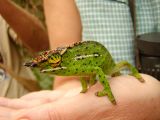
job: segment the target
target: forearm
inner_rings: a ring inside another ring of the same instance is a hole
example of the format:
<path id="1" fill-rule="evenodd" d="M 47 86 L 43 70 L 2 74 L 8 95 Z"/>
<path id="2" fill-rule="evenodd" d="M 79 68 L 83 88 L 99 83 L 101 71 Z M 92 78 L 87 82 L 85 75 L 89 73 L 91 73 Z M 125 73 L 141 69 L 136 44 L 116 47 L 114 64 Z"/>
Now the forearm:
<path id="1" fill-rule="evenodd" d="M 48 30 L 51 49 L 54 49 L 61 46 L 65 46 L 81 40 L 82 27 L 81 24 L 80 16 L 79 12 L 77 8 L 74 0 L 44 0 L 45 15 L 46 17 L 47 26 Z M 65 83 L 69 79 L 66 77 L 56 77 L 56 79 L 54 82 L 54 88 L 57 88 Z"/>
<path id="2" fill-rule="evenodd" d="M 57 47 L 70 44 L 74 42 L 80 41 L 81 39 L 81 34 L 82 30 L 80 16 L 74 0 L 44 0 L 44 4 L 46 19 L 49 34 L 50 44 L 52 49 L 54 49 Z"/>
<path id="3" fill-rule="evenodd" d="M 0 0 L 0 13 L 10 26 L 11 26 L 21 39 L 24 45 L 32 51 L 35 52 L 46 49 L 48 49 L 49 45 L 48 37 L 47 32 L 44 28 L 43 26 L 37 18 L 31 15 L 21 8 L 9 0 Z"/>

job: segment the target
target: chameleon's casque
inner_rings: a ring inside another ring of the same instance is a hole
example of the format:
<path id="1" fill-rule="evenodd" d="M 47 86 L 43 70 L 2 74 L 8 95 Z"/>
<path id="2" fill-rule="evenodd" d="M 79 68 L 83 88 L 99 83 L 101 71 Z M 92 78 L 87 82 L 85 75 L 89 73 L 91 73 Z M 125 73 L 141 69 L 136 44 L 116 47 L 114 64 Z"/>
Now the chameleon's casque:
<path id="1" fill-rule="evenodd" d="M 86 42 L 81 42 L 73 44 L 72 46 L 64 47 L 60 47 L 55 50 L 51 50 L 42 52 L 42 53 L 31 61 L 26 63 L 25 62 L 25 66 L 32 67 L 36 67 L 40 68 L 41 72 L 45 72 L 56 75 L 65 76 L 81 76 L 82 90 L 81 92 L 86 92 L 88 88 L 88 82 L 89 81 L 85 80 L 85 76 L 90 76 L 90 78 L 89 82 L 90 86 L 95 84 L 96 82 L 96 76 L 98 76 L 100 82 L 103 86 L 104 88 L 103 90 L 96 93 L 97 96 L 103 96 L 107 95 L 109 99 L 112 103 L 116 104 L 116 102 L 107 79 L 106 75 L 111 76 L 116 76 L 120 75 L 120 70 L 125 67 L 128 67 L 131 72 L 132 75 L 136 77 L 139 81 L 144 82 L 143 78 L 141 76 L 138 72 L 135 67 L 134 67 L 126 61 L 119 62 L 117 65 L 112 58 L 112 57 L 107 49 L 101 44 L 97 42 L 93 41 L 84 41 Z"/>

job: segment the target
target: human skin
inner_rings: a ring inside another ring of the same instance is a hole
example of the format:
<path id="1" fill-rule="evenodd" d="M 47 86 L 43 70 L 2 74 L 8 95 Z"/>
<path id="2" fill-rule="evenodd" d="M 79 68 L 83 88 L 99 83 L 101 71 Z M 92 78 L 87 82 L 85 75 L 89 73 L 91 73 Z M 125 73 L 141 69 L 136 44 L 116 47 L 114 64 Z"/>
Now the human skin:
<path id="1" fill-rule="evenodd" d="M 94 95 L 95 92 L 102 89 L 102 85 L 98 83 L 89 89 L 87 93 L 79 93 L 81 90 L 81 86 L 78 80 L 75 80 L 75 78 L 67 78 L 72 81 L 66 83 L 59 86 L 53 91 L 43 91 L 31 93 L 18 99 L 12 99 L 0 98 L 0 120 L 19 120 L 23 119 L 32 120 L 87 120 L 160 120 L 159 112 L 160 114 L 160 82 L 154 78 L 150 76 L 146 75 L 142 75 L 145 80 L 145 83 L 141 83 L 132 76 L 121 76 L 113 78 L 109 80 L 113 93 L 117 101 L 117 105 L 113 105 L 106 96 L 102 97 L 98 97 Z"/>
<path id="2" fill-rule="evenodd" d="M 46 19 L 46 23 L 47 25 L 49 37 L 51 49 L 54 49 L 58 47 L 63 46 L 69 45 L 79 41 L 81 41 L 81 37 L 82 29 L 80 15 L 77 8 L 74 0 L 44 0 L 44 6 Z"/>

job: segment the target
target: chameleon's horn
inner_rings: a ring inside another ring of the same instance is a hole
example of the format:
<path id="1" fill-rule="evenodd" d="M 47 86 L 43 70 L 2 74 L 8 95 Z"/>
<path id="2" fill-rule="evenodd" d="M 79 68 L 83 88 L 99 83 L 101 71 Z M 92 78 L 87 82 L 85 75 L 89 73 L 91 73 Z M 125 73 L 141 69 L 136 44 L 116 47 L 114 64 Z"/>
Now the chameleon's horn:
<path id="1" fill-rule="evenodd" d="M 25 65 L 23 66 L 32 67 L 36 67 L 38 65 L 36 63 L 32 62 L 28 62 L 23 64 Z"/>

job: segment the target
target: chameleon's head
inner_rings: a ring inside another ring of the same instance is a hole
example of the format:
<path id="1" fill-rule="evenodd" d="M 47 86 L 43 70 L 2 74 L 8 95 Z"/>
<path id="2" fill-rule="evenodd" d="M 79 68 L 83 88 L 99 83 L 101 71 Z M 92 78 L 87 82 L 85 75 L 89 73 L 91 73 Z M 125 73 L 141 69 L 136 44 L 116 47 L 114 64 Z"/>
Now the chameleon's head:
<path id="1" fill-rule="evenodd" d="M 28 67 L 37 67 L 43 69 L 48 67 L 52 67 L 55 68 L 59 66 L 61 62 L 61 53 L 59 51 L 55 50 L 49 50 L 51 51 L 46 51 L 41 53 L 36 57 L 31 60 L 30 62 L 26 62 L 24 65 Z"/>

